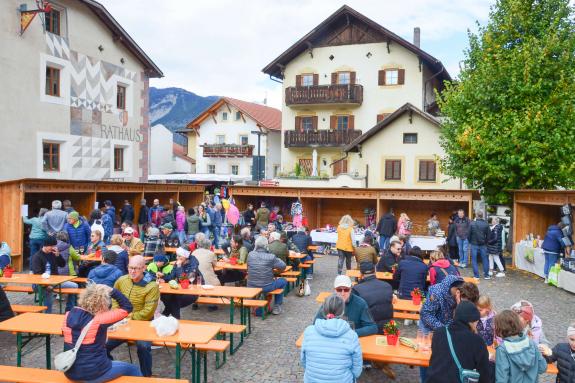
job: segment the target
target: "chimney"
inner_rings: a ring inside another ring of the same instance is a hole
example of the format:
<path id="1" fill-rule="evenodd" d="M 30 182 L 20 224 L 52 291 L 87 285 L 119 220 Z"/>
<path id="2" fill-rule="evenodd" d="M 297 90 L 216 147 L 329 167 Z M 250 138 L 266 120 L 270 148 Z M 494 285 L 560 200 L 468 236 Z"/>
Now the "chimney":
<path id="1" fill-rule="evenodd" d="M 419 27 L 415 27 L 414 30 L 413 40 L 413 44 L 419 48 L 420 46 L 420 38 L 421 32 Z"/>

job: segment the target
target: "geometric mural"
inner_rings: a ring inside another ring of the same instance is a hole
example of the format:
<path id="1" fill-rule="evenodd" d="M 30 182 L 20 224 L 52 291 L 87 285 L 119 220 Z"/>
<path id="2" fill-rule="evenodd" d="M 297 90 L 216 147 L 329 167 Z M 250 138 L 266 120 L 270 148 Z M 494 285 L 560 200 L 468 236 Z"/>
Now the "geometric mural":
<path id="1" fill-rule="evenodd" d="M 97 179 L 110 178 L 110 160 L 112 153 L 111 140 L 93 137 L 82 137 L 78 136 L 71 143 L 72 174 L 74 179 Z"/>

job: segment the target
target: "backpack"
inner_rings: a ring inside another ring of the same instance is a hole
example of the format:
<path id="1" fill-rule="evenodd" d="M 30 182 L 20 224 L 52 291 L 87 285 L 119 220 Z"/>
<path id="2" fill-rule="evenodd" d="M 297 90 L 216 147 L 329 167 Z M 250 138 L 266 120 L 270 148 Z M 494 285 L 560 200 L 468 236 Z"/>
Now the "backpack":
<path id="1" fill-rule="evenodd" d="M 91 227 L 91 231 L 98 231 L 102 234 L 101 235 L 102 240 L 105 236 L 105 231 L 103 225 L 102 220 L 99 219 L 94 221 Z"/>
<path id="2" fill-rule="evenodd" d="M 456 268 L 452 265 L 450 265 L 447 269 L 436 266 L 432 266 L 436 271 L 435 284 L 438 284 L 442 282 L 446 276 L 451 275 L 459 275 Z"/>

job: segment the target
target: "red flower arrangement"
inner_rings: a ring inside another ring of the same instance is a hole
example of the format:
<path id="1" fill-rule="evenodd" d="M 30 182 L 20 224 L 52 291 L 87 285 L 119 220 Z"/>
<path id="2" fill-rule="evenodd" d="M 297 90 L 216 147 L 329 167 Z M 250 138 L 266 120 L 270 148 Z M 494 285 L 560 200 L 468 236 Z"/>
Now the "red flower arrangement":
<path id="1" fill-rule="evenodd" d="M 384 331 L 384 335 L 386 335 L 388 345 L 392 345 L 392 346 L 396 345 L 400 334 L 399 328 L 397 324 L 394 320 L 391 320 L 383 326 Z"/>
<path id="2" fill-rule="evenodd" d="M 418 288 L 416 288 L 411 292 L 412 302 L 415 305 L 420 305 L 421 303 L 422 298 L 423 294 L 421 290 Z"/>

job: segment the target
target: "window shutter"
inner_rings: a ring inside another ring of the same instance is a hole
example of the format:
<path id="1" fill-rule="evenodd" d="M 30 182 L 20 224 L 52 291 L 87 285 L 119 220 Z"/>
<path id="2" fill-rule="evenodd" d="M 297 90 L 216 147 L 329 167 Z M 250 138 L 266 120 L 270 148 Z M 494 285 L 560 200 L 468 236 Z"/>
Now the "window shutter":
<path id="1" fill-rule="evenodd" d="M 388 160 L 386 160 L 385 163 L 385 179 L 389 179 L 393 178 L 393 173 L 392 175 L 393 169 L 393 165 L 392 161 Z"/>
<path id="2" fill-rule="evenodd" d="M 331 116 L 330 117 L 330 129 L 335 130 L 337 126 L 337 116 L 333 115 Z"/>
<path id="3" fill-rule="evenodd" d="M 385 70 L 380 70 L 378 73 L 378 85 L 383 86 L 381 85 L 385 85 Z"/>
<path id="4" fill-rule="evenodd" d="M 431 179 L 435 181 L 437 179 L 436 170 L 436 164 L 435 162 L 431 162 L 430 170 L 431 174 Z"/>
<path id="5" fill-rule="evenodd" d="M 377 114 L 376 124 L 377 123 L 378 123 L 382 121 L 384 119 L 385 115 L 383 114 Z"/>
<path id="6" fill-rule="evenodd" d="M 354 116 L 352 115 L 351 114 L 348 118 L 348 130 L 353 130 L 354 128 Z"/>
<path id="7" fill-rule="evenodd" d="M 302 122 L 301 117 L 297 116 L 295 118 L 295 130 L 301 132 L 302 130 Z"/>
<path id="8" fill-rule="evenodd" d="M 426 161 L 420 161 L 419 164 L 419 180 L 427 180 L 427 172 Z"/>
<path id="9" fill-rule="evenodd" d="M 319 74 L 313 74 L 313 84 L 314 86 L 318 86 L 319 84 Z"/>
<path id="10" fill-rule="evenodd" d="M 399 69 L 398 72 L 398 83 L 399 85 L 403 85 L 405 82 L 405 69 Z"/>
<path id="11" fill-rule="evenodd" d="M 347 171 L 347 160 L 342 160 L 342 173 L 347 173 L 348 169 Z"/>
<path id="12" fill-rule="evenodd" d="M 296 87 L 301 87 L 302 85 L 302 76 L 300 75 L 296 75 Z"/>
<path id="13" fill-rule="evenodd" d="M 395 161 L 394 164 L 395 164 L 394 169 L 395 167 L 394 172 L 395 173 L 394 175 L 396 179 L 401 179 L 401 161 Z"/>
<path id="14" fill-rule="evenodd" d="M 312 119 L 312 127 L 315 132 L 318 128 L 318 116 L 313 116 Z"/>
<path id="15" fill-rule="evenodd" d="M 350 84 L 353 85 L 356 83 L 356 72 L 350 72 Z"/>
<path id="16" fill-rule="evenodd" d="M 338 77 L 338 73 L 336 72 L 335 72 L 331 74 L 331 84 L 333 85 L 337 84 Z"/>

